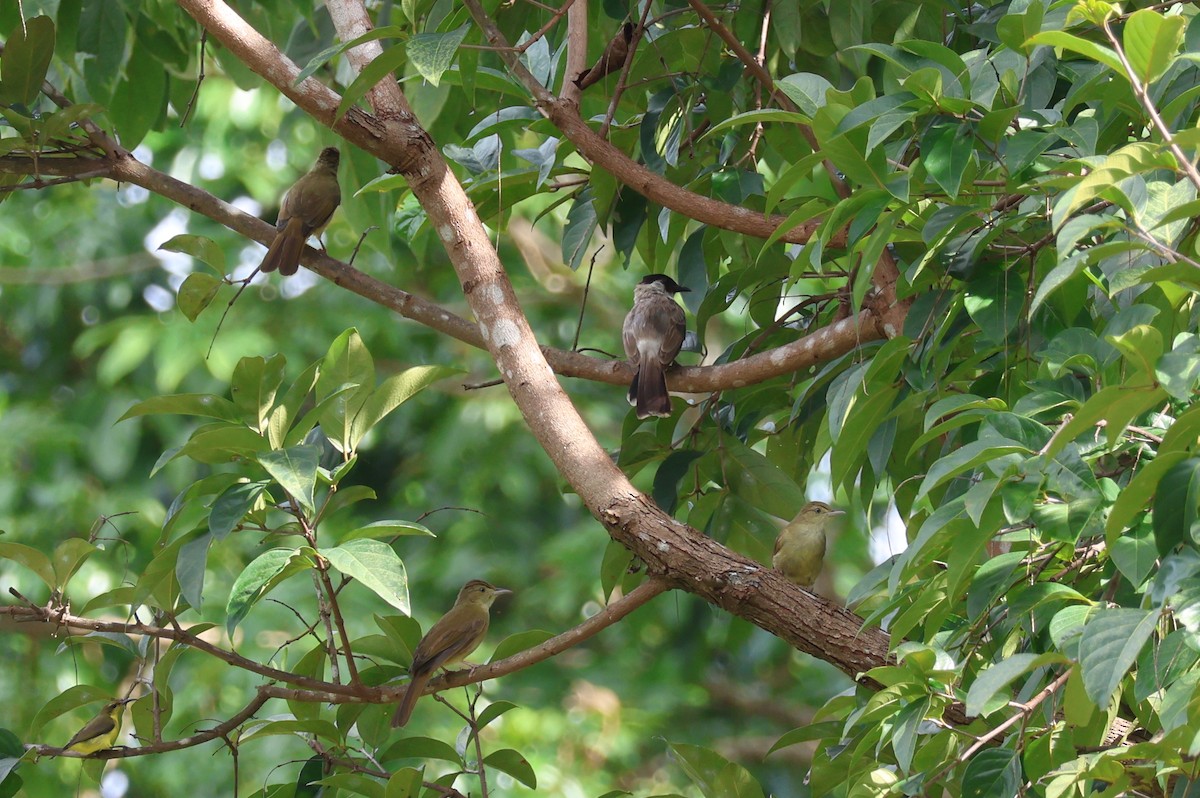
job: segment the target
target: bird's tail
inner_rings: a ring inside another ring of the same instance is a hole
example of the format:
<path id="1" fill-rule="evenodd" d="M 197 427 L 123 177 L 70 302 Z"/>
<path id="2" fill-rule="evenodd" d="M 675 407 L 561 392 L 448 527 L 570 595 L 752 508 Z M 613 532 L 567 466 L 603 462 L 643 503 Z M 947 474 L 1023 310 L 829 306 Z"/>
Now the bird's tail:
<path id="1" fill-rule="evenodd" d="M 646 359 L 641 363 L 630 388 L 631 404 L 635 404 L 637 418 L 642 419 L 652 416 L 669 417 L 672 411 L 664 370 L 660 364 L 652 360 Z"/>
<path id="2" fill-rule="evenodd" d="M 423 693 L 430 677 L 417 675 L 413 678 L 392 718 L 392 728 L 399 728 L 405 726 L 409 720 L 417 700 Z"/>
<path id="3" fill-rule="evenodd" d="M 295 273 L 298 269 L 300 257 L 306 237 L 303 228 L 303 220 L 298 217 L 291 217 L 277 234 L 263 260 L 259 270 L 266 273 L 278 270 L 283 276 L 289 276 Z"/>

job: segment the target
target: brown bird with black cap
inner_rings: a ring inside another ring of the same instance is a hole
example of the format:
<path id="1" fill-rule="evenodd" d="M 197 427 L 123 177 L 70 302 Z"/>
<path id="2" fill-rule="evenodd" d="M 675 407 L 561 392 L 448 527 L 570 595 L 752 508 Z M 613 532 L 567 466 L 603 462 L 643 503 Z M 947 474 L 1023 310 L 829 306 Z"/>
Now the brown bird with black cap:
<path id="1" fill-rule="evenodd" d="M 636 416 L 641 420 L 650 416 L 669 417 L 671 413 L 671 404 L 666 382 L 665 371 L 673 362 L 682 347 L 686 331 L 685 312 L 675 301 L 674 294 L 690 290 L 664 274 L 649 274 L 635 288 L 633 306 L 625 318 L 623 325 L 623 344 L 629 363 L 636 370 L 628 392 L 628 402 L 636 408 Z"/>

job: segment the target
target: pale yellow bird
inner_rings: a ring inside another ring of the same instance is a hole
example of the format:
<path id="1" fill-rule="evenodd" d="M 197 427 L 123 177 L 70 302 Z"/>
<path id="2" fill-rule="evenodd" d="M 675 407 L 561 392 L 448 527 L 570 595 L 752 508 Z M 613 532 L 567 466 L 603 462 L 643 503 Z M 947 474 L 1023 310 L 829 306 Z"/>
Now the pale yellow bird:
<path id="1" fill-rule="evenodd" d="M 843 515 L 844 511 L 834 509 L 824 502 L 814 501 L 806 504 L 795 517 L 781 529 L 776 541 L 772 561 L 773 567 L 781 572 L 791 581 L 804 587 L 811 587 L 821 572 L 827 544 L 826 534 L 836 516 Z"/>
<path id="2" fill-rule="evenodd" d="M 72 737 L 64 747 L 65 750 L 88 754 L 114 747 L 121 728 L 124 705 L 134 700 L 133 698 L 111 701 L 90 721 Z"/>

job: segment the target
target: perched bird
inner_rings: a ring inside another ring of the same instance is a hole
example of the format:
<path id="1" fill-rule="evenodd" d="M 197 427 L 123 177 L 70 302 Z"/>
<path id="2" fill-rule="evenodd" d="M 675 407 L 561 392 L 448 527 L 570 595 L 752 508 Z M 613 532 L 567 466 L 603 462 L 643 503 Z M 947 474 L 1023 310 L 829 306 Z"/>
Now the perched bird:
<path id="1" fill-rule="evenodd" d="M 129 698 L 110 702 L 98 714 L 73 736 L 65 746 L 64 750 L 87 754 L 113 747 L 120 731 L 124 705 L 136 699 Z"/>
<path id="2" fill-rule="evenodd" d="M 668 417 L 671 413 L 671 405 L 666 383 L 665 369 L 670 366 L 681 349 L 686 331 L 684 310 L 674 300 L 675 293 L 691 291 L 664 274 L 649 274 L 635 287 L 634 302 L 623 323 L 623 344 L 629 362 L 636 370 L 628 392 L 629 404 L 636 407 L 636 415 L 640 420 L 651 416 Z"/>
<path id="3" fill-rule="evenodd" d="M 471 580 L 462 587 L 453 607 L 435 623 L 424 636 L 415 650 L 410 670 L 411 680 L 392 719 L 392 727 L 403 727 L 409 720 L 417 699 L 421 697 L 427 684 L 436 670 L 462 661 L 480 645 L 486 635 L 490 618 L 489 609 L 498 596 L 511 593 L 513 591 L 496 587 L 483 580 Z"/>
<path id="4" fill-rule="evenodd" d="M 621 69 L 628 55 L 628 50 L 633 38 L 635 27 L 632 22 L 625 22 L 615 36 L 611 39 L 597 62 L 590 68 L 579 73 L 573 82 L 580 89 L 586 89 L 614 71 Z"/>
<path id="5" fill-rule="evenodd" d="M 844 511 L 832 509 L 829 505 L 819 501 L 813 501 L 804 505 L 798 514 L 780 530 L 775 544 L 772 565 L 791 581 L 803 587 L 811 587 L 821 570 L 826 549 L 826 531 L 835 516 L 843 515 Z"/>
<path id="6" fill-rule="evenodd" d="M 283 197 L 277 221 L 277 233 L 260 266 L 262 272 L 278 271 L 286 277 L 297 272 L 304 244 L 310 235 L 320 236 L 342 198 L 337 177 L 340 155 L 338 148 L 328 147 L 322 150 L 314 167 L 294 184 Z"/>

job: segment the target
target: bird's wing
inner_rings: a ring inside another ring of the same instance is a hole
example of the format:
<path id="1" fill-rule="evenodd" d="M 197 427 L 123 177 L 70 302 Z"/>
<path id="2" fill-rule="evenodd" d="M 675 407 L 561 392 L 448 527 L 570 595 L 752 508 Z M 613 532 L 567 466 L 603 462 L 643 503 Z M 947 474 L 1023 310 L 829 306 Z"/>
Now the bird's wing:
<path id="1" fill-rule="evenodd" d="M 105 714 L 95 718 L 88 723 L 68 741 L 64 748 L 68 748 L 81 742 L 95 738 L 107 733 L 113 729 L 115 724 L 114 720 L 109 715 Z"/>
<path id="2" fill-rule="evenodd" d="M 478 645 L 488 626 L 487 616 L 485 616 L 465 624 L 455 624 L 456 628 L 451 628 L 451 624 L 436 623 L 422 640 L 414 654 L 412 673 L 431 673 L 444 664 L 451 664 L 466 656 Z"/>
<path id="3" fill-rule="evenodd" d="M 663 325 L 660 351 L 661 357 L 660 362 L 667 366 L 674 361 L 682 346 L 686 331 L 686 319 L 683 309 L 670 298 L 666 299 L 670 305 L 669 311 L 663 314 Z"/>
<path id="4" fill-rule="evenodd" d="M 622 337 L 623 345 L 627 358 L 632 365 L 636 366 L 640 360 L 640 354 L 638 350 L 637 338 L 630 326 L 633 309 L 627 315 L 622 330 Z"/>
<path id="5" fill-rule="evenodd" d="M 308 231 L 322 228 L 329 220 L 340 203 L 340 190 L 335 175 L 310 174 L 300 180 L 287 193 L 281 205 L 280 220 L 296 217 L 302 219 Z"/>

